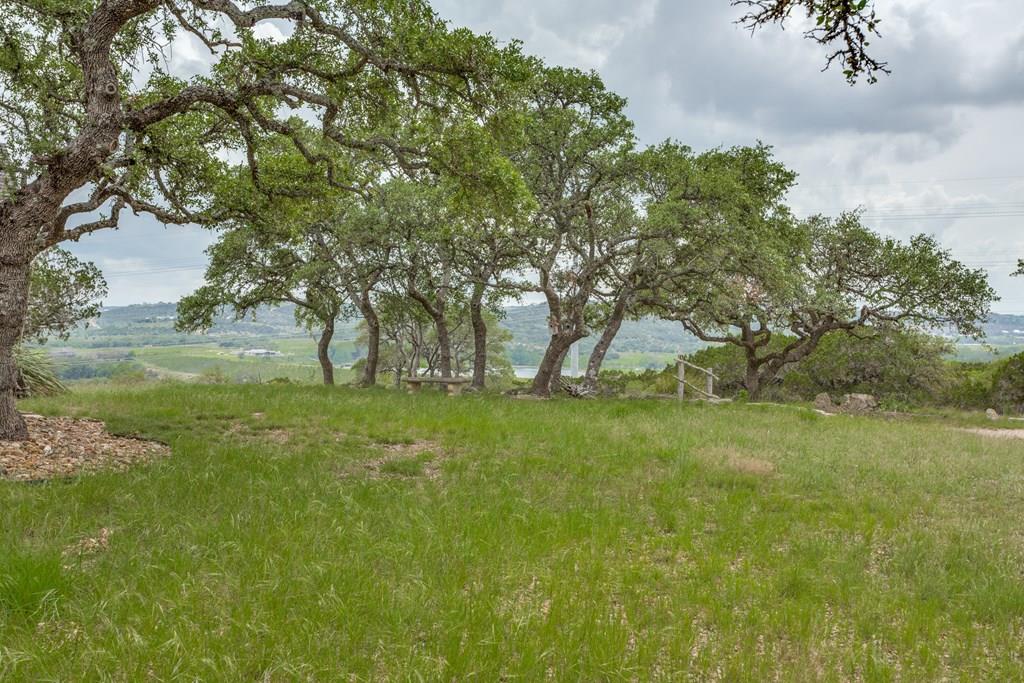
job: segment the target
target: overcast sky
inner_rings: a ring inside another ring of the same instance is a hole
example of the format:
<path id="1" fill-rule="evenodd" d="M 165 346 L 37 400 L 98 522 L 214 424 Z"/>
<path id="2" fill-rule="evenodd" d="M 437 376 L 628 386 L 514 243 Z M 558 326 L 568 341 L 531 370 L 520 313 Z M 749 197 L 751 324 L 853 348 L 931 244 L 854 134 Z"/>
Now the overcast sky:
<path id="1" fill-rule="evenodd" d="M 555 64 L 599 70 L 609 87 L 626 97 L 642 143 L 652 143 L 671 137 L 697 149 L 762 141 L 775 147 L 778 157 L 800 174 L 800 185 L 790 197 L 798 213 L 828 212 L 863 206 L 872 228 L 901 237 L 930 232 L 967 264 L 987 268 L 1002 299 L 995 310 L 1024 314 L 1024 281 L 1009 278 L 1017 256 L 1024 255 L 1024 4 L 1019 0 L 875 0 L 884 36 L 873 45 L 894 71 L 875 85 L 848 86 L 837 70 L 822 73 L 825 49 L 801 38 L 797 30 L 767 29 L 754 36 L 734 24 L 741 11 L 720 0 L 434 0 L 435 9 L 448 20 L 504 40 L 519 38 L 527 51 Z M 200 284 L 210 234 L 198 228 L 162 227 L 147 219 L 127 217 L 119 231 L 90 236 L 72 250 L 98 263 L 111 283 L 108 305 L 176 300 Z M 178 42 L 174 61 L 185 71 L 200 55 L 194 45 Z"/>

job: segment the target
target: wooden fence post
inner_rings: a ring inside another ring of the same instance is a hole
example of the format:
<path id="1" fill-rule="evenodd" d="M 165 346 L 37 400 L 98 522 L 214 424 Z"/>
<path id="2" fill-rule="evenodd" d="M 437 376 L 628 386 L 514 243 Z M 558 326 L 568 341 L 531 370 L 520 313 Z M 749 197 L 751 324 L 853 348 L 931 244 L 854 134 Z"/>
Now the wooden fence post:
<path id="1" fill-rule="evenodd" d="M 706 372 L 706 384 L 707 396 L 710 400 L 714 395 L 714 388 L 713 383 L 714 381 L 713 368 L 708 368 Z"/>
<path id="2" fill-rule="evenodd" d="M 677 396 L 679 400 L 684 400 L 685 396 L 685 365 L 683 360 L 680 357 L 677 361 Z"/>

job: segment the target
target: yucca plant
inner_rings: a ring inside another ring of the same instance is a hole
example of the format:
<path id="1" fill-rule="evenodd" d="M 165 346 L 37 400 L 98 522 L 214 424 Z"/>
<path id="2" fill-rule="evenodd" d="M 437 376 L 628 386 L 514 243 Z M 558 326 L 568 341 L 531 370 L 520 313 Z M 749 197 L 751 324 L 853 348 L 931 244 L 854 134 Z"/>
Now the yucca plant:
<path id="1" fill-rule="evenodd" d="M 67 387 L 57 376 L 55 366 L 50 356 L 43 350 L 20 346 L 15 349 L 15 358 L 18 370 L 18 395 L 22 398 L 30 396 L 49 396 L 59 394 L 67 391 Z"/>

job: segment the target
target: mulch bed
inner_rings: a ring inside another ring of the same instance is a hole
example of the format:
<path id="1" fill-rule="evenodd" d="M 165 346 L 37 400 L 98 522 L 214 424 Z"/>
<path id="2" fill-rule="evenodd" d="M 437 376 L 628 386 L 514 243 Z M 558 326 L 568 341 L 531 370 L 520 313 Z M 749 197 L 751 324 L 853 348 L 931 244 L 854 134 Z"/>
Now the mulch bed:
<path id="1" fill-rule="evenodd" d="M 0 441 L 0 478 L 19 481 L 39 481 L 101 470 L 124 470 L 135 465 L 169 455 L 170 447 L 157 442 L 111 435 L 106 430 L 103 421 L 26 415 L 30 439 L 25 442 Z"/>

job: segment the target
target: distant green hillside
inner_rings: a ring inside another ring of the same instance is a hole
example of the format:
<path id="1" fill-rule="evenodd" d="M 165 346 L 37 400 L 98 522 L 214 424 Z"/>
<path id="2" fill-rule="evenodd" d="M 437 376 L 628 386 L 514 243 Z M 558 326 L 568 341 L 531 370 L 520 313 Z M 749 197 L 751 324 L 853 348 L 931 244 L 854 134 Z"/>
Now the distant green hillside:
<path id="1" fill-rule="evenodd" d="M 173 330 L 177 307 L 172 302 L 105 308 L 98 319 L 73 334 L 66 346 L 76 349 L 129 349 L 148 346 L 175 346 L 204 344 L 229 349 L 264 347 L 295 354 L 311 343 L 310 334 L 296 325 L 293 305 L 261 308 L 256 315 L 240 320 L 222 315 L 208 334 L 181 334 Z M 684 332 L 680 323 L 651 319 L 625 322 L 607 357 L 607 368 L 661 367 L 680 351 L 689 352 L 707 345 Z M 545 304 L 506 307 L 501 324 L 513 334 L 513 340 L 508 346 L 508 354 L 513 365 L 532 366 L 539 362 L 548 341 L 547 308 Z M 1024 316 L 994 314 L 985 327 L 987 335 L 984 346 L 962 339 L 957 354 L 961 360 L 988 360 L 997 356 L 1007 356 L 1024 348 Z M 357 334 L 358 320 L 339 324 L 335 339 L 335 357 L 341 364 L 360 354 L 352 347 Z M 585 363 L 597 337 L 589 337 L 580 343 L 581 366 Z"/>
<path id="2" fill-rule="evenodd" d="M 73 334 L 67 345 L 74 348 L 128 348 L 144 346 L 171 346 L 208 342 L 224 347 L 276 346 L 275 341 L 309 337 L 308 333 L 296 325 L 293 305 L 261 308 L 256 315 L 242 320 L 223 315 L 208 333 L 200 335 L 179 333 L 174 330 L 176 306 L 170 302 L 105 308 L 98 319 Z M 646 319 L 625 322 L 607 358 L 609 367 L 659 367 L 680 350 L 691 351 L 704 345 L 684 332 L 678 323 Z M 509 346 L 509 358 L 516 365 L 535 365 L 540 359 L 548 342 L 547 306 L 540 304 L 508 307 L 500 324 L 513 334 L 514 340 Z M 338 343 L 351 342 L 357 335 L 358 320 L 340 324 L 335 336 Z M 596 338 L 587 338 L 580 344 L 583 364 Z"/>
<path id="3" fill-rule="evenodd" d="M 707 345 L 685 332 L 680 323 L 649 318 L 636 321 L 625 321 L 607 356 L 608 366 L 628 368 L 660 367 L 680 351 L 687 352 L 701 348 Z M 548 309 L 545 304 L 508 307 L 501 324 L 513 333 L 513 342 L 509 344 L 509 356 L 514 365 L 533 365 L 540 361 L 549 339 L 547 321 Z M 585 365 L 586 359 L 598 337 L 594 336 L 583 340 L 580 345 L 581 365 Z"/>
<path id="4" fill-rule="evenodd" d="M 175 332 L 176 303 L 157 303 L 104 308 L 99 318 L 74 333 L 69 341 L 69 346 L 90 348 L 176 345 L 208 341 L 225 346 L 251 346 L 255 341 L 275 339 L 291 339 L 308 336 L 307 332 L 296 325 L 293 305 L 261 308 L 255 316 L 236 321 L 232 316 L 220 316 L 210 331 L 204 334 L 188 334 Z M 336 335 L 339 341 L 355 339 L 357 322 L 339 325 Z"/>
<path id="5" fill-rule="evenodd" d="M 1014 315 L 992 314 L 984 327 L 986 334 L 986 342 L 995 345 L 1024 345 L 1024 315 Z"/>

